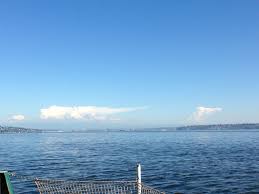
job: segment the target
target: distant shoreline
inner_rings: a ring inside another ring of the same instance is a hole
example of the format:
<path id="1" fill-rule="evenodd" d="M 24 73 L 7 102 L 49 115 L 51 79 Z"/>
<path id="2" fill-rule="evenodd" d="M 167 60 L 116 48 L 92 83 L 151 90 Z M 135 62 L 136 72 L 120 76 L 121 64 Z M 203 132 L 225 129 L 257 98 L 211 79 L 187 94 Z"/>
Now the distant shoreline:
<path id="1" fill-rule="evenodd" d="M 167 132 L 188 131 L 249 131 L 254 131 L 259 130 L 259 123 L 249 123 L 247 124 L 228 124 L 206 125 L 192 125 L 188 126 L 172 127 L 163 127 L 153 128 L 125 129 L 92 129 L 86 130 L 88 129 L 82 130 L 62 130 L 36 129 L 20 127 L 2 126 L 0 126 L 0 133 L 82 133 L 113 132 Z"/>

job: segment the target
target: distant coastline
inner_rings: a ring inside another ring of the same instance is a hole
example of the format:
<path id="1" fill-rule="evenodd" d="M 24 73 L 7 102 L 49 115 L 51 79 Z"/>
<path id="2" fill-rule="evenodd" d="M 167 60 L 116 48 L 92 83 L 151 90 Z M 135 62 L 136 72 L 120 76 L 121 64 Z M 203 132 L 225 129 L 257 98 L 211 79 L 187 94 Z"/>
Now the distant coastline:
<path id="1" fill-rule="evenodd" d="M 205 125 L 195 125 L 187 126 L 177 127 L 177 130 L 244 130 L 255 129 L 259 129 L 259 123 L 244 123 L 242 124 L 223 124 Z"/>
<path id="2" fill-rule="evenodd" d="M 39 133 L 43 131 L 44 130 L 36 129 L 28 128 L 20 127 L 4 126 L 0 126 L 0 133 Z"/>
<path id="3" fill-rule="evenodd" d="M 151 128 L 129 129 L 92 129 L 86 130 L 88 129 L 82 130 L 52 130 L 36 129 L 20 127 L 6 126 L 1 126 L 0 124 L 0 133 L 49 133 L 51 132 L 55 133 L 70 132 L 74 133 L 99 132 L 157 132 L 188 131 L 203 131 L 201 130 L 207 131 L 234 130 L 255 130 L 259 129 L 259 123 L 245 123 L 241 124 L 224 124 L 202 125 L 193 125 L 174 127 L 165 127 Z"/>

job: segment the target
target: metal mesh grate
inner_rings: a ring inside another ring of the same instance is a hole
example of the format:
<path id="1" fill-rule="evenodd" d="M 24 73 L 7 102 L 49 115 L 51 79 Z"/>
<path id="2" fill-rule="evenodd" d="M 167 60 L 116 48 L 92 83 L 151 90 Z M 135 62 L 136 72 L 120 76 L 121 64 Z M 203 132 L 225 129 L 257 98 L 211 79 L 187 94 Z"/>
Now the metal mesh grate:
<path id="1" fill-rule="evenodd" d="M 147 186 L 143 184 L 140 185 L 142 185 L 141 190 L 141 194 L 165 194 L 165 192 L 162 192 L 151 187 Z"/>
<path id="2" fill-rule="evenodd" d="M 141 167 L 139 163 L 137 166 L 137 176 L 136 181 L 73 181 L 59 180 L 39 179 L 34 177 L 18 175 L 17 176 L 16 172 L 11 172 L 7 173 L 8 176 L 12 176 L 22 180 L 31 181 L 36 183 L 39 193 L 42 194 L 165 194 L 165 193 L 157 190 L 145 185 L 141 181 Z"/>
<path id="3" fill-rule="evenodd" d="M 140 193 L 139 191 L 138 193 L 138 184 L 134 181 L 90 181 L 92 182 L 86 181 L 65 181 L 43 180 L 35 180 L 38 189 L 41 194 L 135 194 Z M 164 194 L 164 193 L 142 184 L 141 183 L 141 194 Z"/>

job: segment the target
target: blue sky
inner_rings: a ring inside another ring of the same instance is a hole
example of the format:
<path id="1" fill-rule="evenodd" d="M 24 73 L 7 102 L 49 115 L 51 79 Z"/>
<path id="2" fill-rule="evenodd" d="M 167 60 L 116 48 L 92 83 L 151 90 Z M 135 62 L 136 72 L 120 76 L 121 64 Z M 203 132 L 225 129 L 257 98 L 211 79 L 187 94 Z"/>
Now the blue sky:
<path id="1" fill-rule="evenodd" d="M 44 128 L 88 128 L 172 126 L 177 125 L 217 123 L 259 122 L 259 13 L 259 2 L 255 0 L 245 1 L 241 0 L 187 1 L 85 1 L 46 0 L 42 1 L 24 0 L 26 1 L 0 1 L 0 91 L 0 120 L 2 124 Z"/>

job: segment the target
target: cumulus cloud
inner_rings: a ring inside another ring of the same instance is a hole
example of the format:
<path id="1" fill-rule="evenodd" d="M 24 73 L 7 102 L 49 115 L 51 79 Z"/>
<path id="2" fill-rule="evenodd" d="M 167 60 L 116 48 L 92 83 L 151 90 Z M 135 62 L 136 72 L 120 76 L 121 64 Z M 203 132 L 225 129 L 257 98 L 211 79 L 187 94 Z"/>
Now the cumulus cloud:
<path id="1" fill-rule="evenodd" d="M 111 115 L 121 113 L 136 111 L 138 110 L 145 109 L 145 107 L 124 108 L 116 108 L 106 107 L 86 106 L 75 106 L 71 107 L 63 106 L 58 106 L 54 105 L 47 108 L 44 108 L 40 110 L 41 116 L 40 114 L 41 119 L 74 119 L 81 120 L 79 119 L 96 120 L 105 120 L 109 119 Z"/>
<path id="2" fill-rule="evenodd" d="M 197 107 L 195 112 L 193 113 L 192 118 L 194 120 L 198 122 L 203 121 L 211 115 L 222 111 L 222 108 L 216 107 L 211 108 L 209 107 Z"/>
<path id="3" fill-rule="evenodd" d="M 11 118 L 11 120 L 16 121 L 21 121 L 25 119 L 25 116 L 23 115 L 13 115 Z"/>

